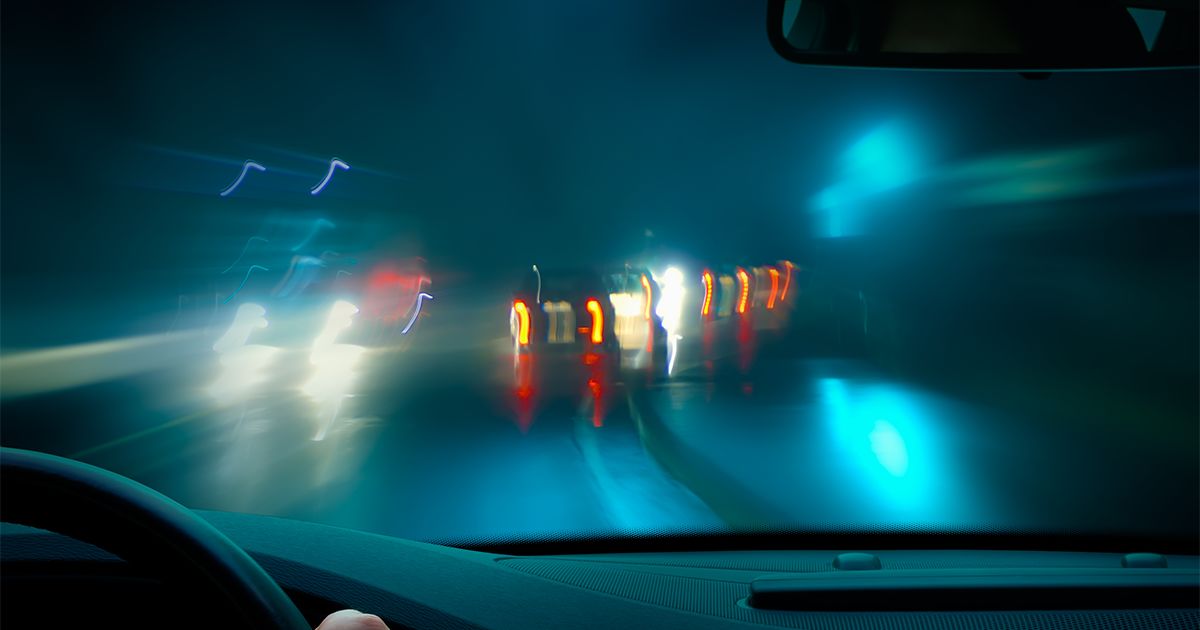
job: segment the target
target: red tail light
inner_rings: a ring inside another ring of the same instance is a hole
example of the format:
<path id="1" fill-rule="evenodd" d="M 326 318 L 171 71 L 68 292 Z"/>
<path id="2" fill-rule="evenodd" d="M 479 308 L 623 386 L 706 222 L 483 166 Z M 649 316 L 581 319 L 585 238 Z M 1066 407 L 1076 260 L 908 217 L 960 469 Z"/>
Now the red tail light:
<path id="1" fill-rule="evenodd" d="M 749 282 L 750 284 L 749 276 L 744 268 L 737 268 L 737 275 L 741 288 L 740 296 L 737 307 L 738 314 L 745 314 L 749 299 L 750 289 Z"/>
<path id="2" fill-rule="evenodd" d="M 586 303 L 586 310 L 590 313 L 592 318 L 591 335 L 591 342 L 594 344 L 602 344 L 604 331 L 604 314 L 599 301 L 593 298 L 589 298 Z"/>
<path id="3" fill-rule="evenodd" d="M 770 310 L 774 309 L 776 300 L 776 296 L 779 288 L 779 271 L 771 266 L 768 270 L 771 282 L 771 292 L 770 292 L 766 308 Z"/>
<path id="4" fill-rule="evenodd" d="M 704 294 L 701 311 L 701 315 L 704 317 L 708 317 L 710 313 L 713 290 L 713 278 L 712 273 L 707 270 L 703 272 L 702 279 L 704 287 Z"/>
<path id="5" fill-rule="evenodd" d="M 519 346 L 528 346 L 530 341 L 530 314 L 527 306 L 522 300 L 516 300 L 513 304 L 513 312 L 518 321 L 518 327 L 517 338 Z"/>

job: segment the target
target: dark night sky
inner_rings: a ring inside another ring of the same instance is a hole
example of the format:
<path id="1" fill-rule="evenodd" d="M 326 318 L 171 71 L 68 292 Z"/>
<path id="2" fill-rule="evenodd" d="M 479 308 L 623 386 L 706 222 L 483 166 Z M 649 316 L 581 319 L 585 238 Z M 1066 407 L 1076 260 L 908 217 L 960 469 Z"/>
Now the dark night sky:
<path id="1" fill-rule="evenodd" d="M 764 32 L 764 3 L 739 1 L 544 2 L 471 2 L 317 3 L 135 2 L 103 3 L 5 2 L 3 12 L 3 264 L 6 313 L 47 295 L 46 283 L 97 297 L 221 267 L 271 215 L 300 222 L 320 215 L 340 223 L 334 246 L 360 250 L 396 241 L 446 267 L 610 260 L 641 249 L 647 227 L 664 244 L 714 258 L 791 256 L 809 235 L 803 208 L 834 174 L 837 155 L 871 128 L 896 119 L 921 132 L 921 152 L 940 165 L 1011 151 L 1051 149 L 1135 136 L 1150 141 L 1152 162 L 1194 168 L 1197 136 L 1196 73 L 1065 74 L 1034 82 L 1010 75 L 820 69 L 789 64 L 771 51 Z M 216 196 L 249 157 L 272 167 L 272 177 L 248 182 L 237 200 Z M 335 155 L 356 167 L 317 200 L 306 193 Z"/>

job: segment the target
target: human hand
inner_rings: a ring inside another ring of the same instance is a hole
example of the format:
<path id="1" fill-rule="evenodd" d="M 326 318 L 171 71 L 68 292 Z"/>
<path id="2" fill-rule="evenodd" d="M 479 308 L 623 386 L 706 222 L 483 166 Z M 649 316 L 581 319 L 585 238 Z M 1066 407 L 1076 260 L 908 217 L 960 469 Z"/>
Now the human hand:
<path id="1" fill-rule="evenodd" d="M 315 630 L 389 630 L 387 625 L 376 615 L 363 613 L 356 610 L 348 609 L 330 613 Z"/>

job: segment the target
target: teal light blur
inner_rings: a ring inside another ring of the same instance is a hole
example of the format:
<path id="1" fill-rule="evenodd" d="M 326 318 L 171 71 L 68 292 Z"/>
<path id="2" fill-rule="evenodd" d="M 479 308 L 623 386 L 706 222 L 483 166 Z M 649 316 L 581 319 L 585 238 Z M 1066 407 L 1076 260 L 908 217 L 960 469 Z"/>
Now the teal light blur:
<path id="1" fill-rule="evenodd" d="M 900 477 L 905 475 L 908 470 L 908 457 L 907 450 L 904 440 L 894 426 L 885 420 L 877 420 L 872 431 L 868 436 L 872 451 L 881 465 L 894 476 Z"/>
<path id="2" fill-rule="evenodd" d="M 1111 140 L 1103 142 L 978 157 L 946 169 L 937 176 L 942 183 L 961 185 L 952 197 L 955 203 L 975 205 L 1044 202 L 1081 197 L 1146 184 L 1131 176 L 1129 167 L 1121 168 L 1121 160 L 1137 154 L 1140 148 L 1137 142 L 1126 140 Z"/>
<path id="3" fill-rule="evenodd" d="M 822 378 L 817 381 L 817 396 L 831 435 L 831 444 L 838 456 L 845 460 L 840 468 L 847 475 L 840 482 L 858 486 L 879 499 L 879 519 L 909 520 L 925 510 L 931 514 L 945 511 L 931 509 L 944 495 L 942 485 L 954 476 L 941 453 L 943 446 L 936 429 L 937 419 L 922 399 L 908 392 L 877 382 L 863 383 L 837 378 Z"/>
<path id="4" fill-rule="evenodd" d="M 896 124 L 887 124 L 872 131 L 849 148 L 843 157 L 844 179 L 857 183 L 860 190 L 868 194 L 882 191 L 906 184 L 915 179 L 917 168 L 911 139 L 904 134 Z"/>
<path id="5" fill-rule="evenodd" d="M 836 238 L 859 235 L 865 232 L 871 198 L 911 183 L 919 177 L 920 163 L 910 135 L 897 123 L 887 123 L 876 128 L 849 146 L 840 159 L 837 180 L 818 192 L 811 200 L 816 234 L 829 238 Z"/>

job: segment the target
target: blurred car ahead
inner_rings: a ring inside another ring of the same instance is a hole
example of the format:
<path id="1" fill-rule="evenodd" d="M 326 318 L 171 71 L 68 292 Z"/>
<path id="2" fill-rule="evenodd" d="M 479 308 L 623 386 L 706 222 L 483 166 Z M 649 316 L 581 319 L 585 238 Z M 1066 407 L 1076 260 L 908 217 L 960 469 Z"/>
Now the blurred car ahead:
<path id="1" fill-rule="evenodd" d="M 525 391 L 534 384 L 553 390 L 585 381 L 595 394 L 610 379 L 620 361 L 620 346 L 614 330 L 614 310 L 609 298 L 609 288 L 600 273 L 587 270 L 560 270 L 542 271 L 535 266 L 526 275 L 514 295 L 510 312 L 510 330 L 518 390 Z"/>
<path id="2" fill-rule="evenodd" d="M 667 339 L 660 310 L 662 291 L 659 281 L 649 269 L 627 265 L 604 275 L 608 290 L 607 297 L 614 311 L 614 332 L 620 351 L 620 365 L 622 369 L 637 370 L 652 374 L 661 372 L 665 365 Z"/>

